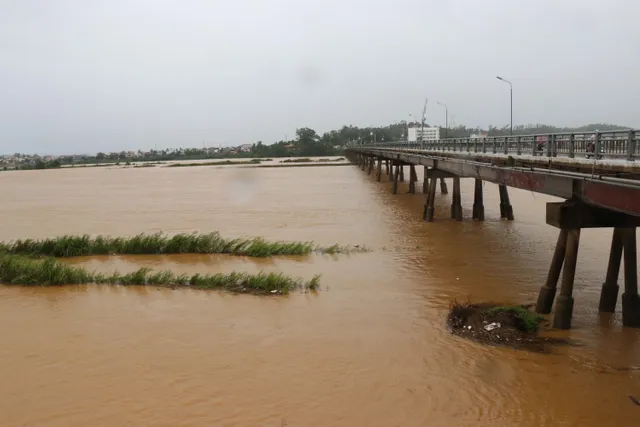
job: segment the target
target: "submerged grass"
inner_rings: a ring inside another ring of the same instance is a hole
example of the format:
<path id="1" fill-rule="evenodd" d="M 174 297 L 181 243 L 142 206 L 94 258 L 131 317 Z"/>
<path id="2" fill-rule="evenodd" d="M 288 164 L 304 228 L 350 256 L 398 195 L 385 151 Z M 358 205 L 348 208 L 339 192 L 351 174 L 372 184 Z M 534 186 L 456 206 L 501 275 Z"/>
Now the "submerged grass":
<path id="1" fill-rule="evenodd" d="M 217 232 L 207 234 L 185 233 L 168 236 L 161 233 L 149 234 L 141 234 L 131 237 L 121 237 L 78 235 L 69 235 L 37 240 L 30 239 L 18 240 L 8 243 L 0 243 L 0 253 L 40 256 L 67 257 L 99 255 L 134 254 L 172 254 L 189 253 L 212 254 L 227 254 L 254 257 L 265 257 L 283 255 L 308 255 L 312 253 L 333 254 L 342 254 L 358 252 L 368 252 L 367 248 L 359 246 L 349 246 L 335 245 L 327 247 L 315 246 L 313 242 L 294 242 L 268 241 L 261 237 L 229 239 L 224 238 Z"/>
<path id="2" fill-rule="evenodd" d="M 90 272 L 85 269 L 68 265 L 53 258 L 35 259 L 17 255 L 6 255 L 0 255 L 0 283 L 27 286 L 53 286 L 87 284 L 91 283 L 104 284 L 141 286 L 180 287 L 199 289 L 222 289 L 237 293 L 270 294 L 285 294 L 298 289 L 317 290 L 319 286 L 319 276 L 315 276 L 310 280 L 306 281 L 302 279 L 289 277 L 281 273 L 269 273 L 261 272 L 257 274 L 240 273 L 234 272 L 227 274 L 211 274 L 177 275 L 170 271 L 163 271 L 155 272 L 147 268 L 143 268 L 128 274 L 120 274 L 116 272 L 110 275 Z"/>

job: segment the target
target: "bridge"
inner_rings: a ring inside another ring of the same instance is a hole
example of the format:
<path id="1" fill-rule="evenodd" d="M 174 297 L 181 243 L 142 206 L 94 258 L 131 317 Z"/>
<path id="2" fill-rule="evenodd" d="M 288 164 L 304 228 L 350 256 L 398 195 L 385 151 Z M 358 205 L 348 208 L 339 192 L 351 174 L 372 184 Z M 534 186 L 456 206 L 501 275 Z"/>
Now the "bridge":
<path id="1" fill-rule="evenodd" d="M 613 228 L 608 267 L 600 296 L 599 311 L 613 313 L 615 309 L 619 292 L 618 278 L 624 257 L 624 292 L 621 298 L 623 326 L 640 328 L 640 298 L 638 288 L 636 229 L 640 224 L 640 130 L 620 130 L 622 131 L 548 134 L 475 138 L 454 138 L 435 140 L 350 144 L 346 150 L 349 160 L 371 174 L 375 167 L 377 182 L 382 181 L 383 168 L 392 184 L 391 191 L 396 194 L 405 177 L 405 166 L 409 169 L 409 192 L 415 194 L 417 179 L 416 167 L 424 167 L 423 193 L 425 201 L 422 220 L 433 223 L 437 182 L 443 195 L 449 193 L 445 178 L 454 181 L 450 219 L 462 221 L 460 178 L 475 179 L 472 219 L 484 221 L 483 181 L 498 184 L 501 219 L 515 220 L 508 193 L 508 186 L 563 198 L 564 202 L 546 203 L 546 223 L 559 229 L 559 235 L 545 284 L 540 288 L 535 311 L 543 315 L 553 312 L 553 327 L 559 329 L 570 329 L 574 303 L 572 296 L 581 228 Z M 556 297 L 559 279 L 561 293 Z"/>

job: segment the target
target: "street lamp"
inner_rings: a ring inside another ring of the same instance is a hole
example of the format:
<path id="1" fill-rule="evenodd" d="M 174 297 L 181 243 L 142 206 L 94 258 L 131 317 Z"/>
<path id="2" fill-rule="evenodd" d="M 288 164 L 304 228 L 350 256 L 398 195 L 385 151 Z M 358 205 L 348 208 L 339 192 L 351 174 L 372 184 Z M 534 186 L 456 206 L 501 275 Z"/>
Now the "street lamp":
<path id="1" fill-rule="evenodd" d="M 513 133 L 513 96 L 512 83 L 509 81 L 497 75 L 497 79 L 507 83 L 510 85 L 510 135 L 514 134 Z"/>
<path id="2" fill-rule="evenodd" d="M 448 132 L 448 106 L 440 102 L 437 102 L 437 104 L 444 107 L 445 109 L 445 138 L 447 138 Z"/>

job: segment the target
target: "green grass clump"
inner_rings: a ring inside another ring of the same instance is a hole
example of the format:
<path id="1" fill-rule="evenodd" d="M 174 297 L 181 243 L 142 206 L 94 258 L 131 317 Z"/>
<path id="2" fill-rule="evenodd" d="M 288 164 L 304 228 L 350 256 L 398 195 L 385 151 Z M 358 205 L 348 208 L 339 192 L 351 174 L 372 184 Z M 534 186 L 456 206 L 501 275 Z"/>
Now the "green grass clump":
<path id="1" fill-rule="evenodd" d="M 522 321 L 522 327 L 528 332 L 536 332 L 538 328 L 538 323 L 544 319 L 541 315 L 532 312 L 520 306 L 497 306 L 485 310 L 485 313 L 489 315 L 495 315 L 501 313 L 509 313 Z"/>
<path id="2" fill-rule="evenodd" d="M 0 243 L 0 253 L 17 254 L 36 256 L 69 257 L 100 255 L 133 254 L 175 254 L 188 253 L 211 254 L 228 254 L 253 257 L 263 257 L 287 255 L 308 255 L 312 253 L 337 254 L 360 252 L 368 252 L 366 248 L 358 246 L 345 246 L 335 245 L 327 247 L 316 246 L 311 242 L 294 242 L 268 241 L 263 238 L 248 238 L 226 239 L 217 232 L 204 234 L 184 233 L 168 236 L 161 233 L 149 234 L 141 234 L 131 237 L 121 237 L 78 235 L 68 235 L 52 238 L 36 240 L 31 239 L 19 240 L 9 243 Z"/>
<path id="3" fill-rule="evenodd" d="M 208 290 L 221 289 L 237 293 L 270 294 L 286 294 L 296 289 L 317 290 L 319 285 L 319 276 L 315 276 L 310 280 L 306 281 L 302 279 L 289 277 L 281 273 L 268 273 L 262 272 L 255 274 L 233 272 L 228 274 L 219 273 L 203 275 L 199 274 L 189 275 L 185 274 L 177 275 L 169 271 L 155 272 L 148 268 L 143 268 L 128 274 L 120 274 L 116 272 L 110 275 L 90 272 L 82 268 L 74 267 L 58 261 L 53 258 L 35 259 L 17 255 L 0 255 L 0 283 L 15 285 L 34 286 L 52 286 L 90 284 L 88 283 L 140 286 L 181 287 Z"/>

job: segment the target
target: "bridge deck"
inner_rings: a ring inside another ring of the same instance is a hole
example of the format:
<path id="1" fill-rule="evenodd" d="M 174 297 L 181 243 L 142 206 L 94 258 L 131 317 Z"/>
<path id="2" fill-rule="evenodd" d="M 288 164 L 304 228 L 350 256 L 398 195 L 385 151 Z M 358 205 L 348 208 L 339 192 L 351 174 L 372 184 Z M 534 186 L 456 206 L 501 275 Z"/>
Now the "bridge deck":
<path id="1" fill-rule="evenodd" d="M 634 165 L 631 170 L 614 169 L 630 162 L 615 159 L 597 160 L 596 164 L 600 165 L 596 174 L 592 165 L 594 160 L 553 157 L 543 157 L 522 155 L 516 156 L 495 153 L 471 153 L 390 146 L 362 146 L 349 148 L 348 151 L 401 162 L 407 164 L 427 166 L 462 177 L 474 178 L 567 199 L 577 198 L 589 204 L 640 217 L 640 180 L 611 177 L 613 171 L 618 176 L 634 175 L 640 168 Z M 603 174 L 608 164 L 614 168 Z M 585 173 L 590 166 L 593 173 Z"/>

